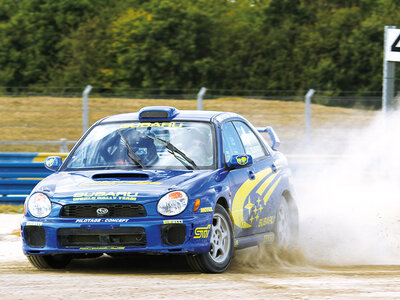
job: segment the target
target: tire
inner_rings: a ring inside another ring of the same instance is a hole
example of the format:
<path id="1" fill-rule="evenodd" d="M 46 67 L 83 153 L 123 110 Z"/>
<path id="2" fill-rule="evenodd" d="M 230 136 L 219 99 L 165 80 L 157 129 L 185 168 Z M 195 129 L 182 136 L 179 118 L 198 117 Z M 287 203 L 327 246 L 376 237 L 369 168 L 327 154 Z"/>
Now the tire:
<path id="1" fill-rule="evenodd" d="M 37 268 L 38 269 L 64 269 L 70 262 L 72 258 L 72 256 L 68 255 L 59 254 L 57 255 L 31 255 L 27 256 L 27 257 L 31 264 Z"/>
<path id="2" fill-rule="evenodd" d="M 199 272 L 210 273 L 222 273 L 227 269 L 232 259 L 234 248 L 233 228 L 231 219 L 228 213 L 221 205 L 217 204 L 214 213 L 210 239 L 210 251 L 207 253 L 187 256 L 187 261 L 192 270 Z"/>
<path id="3" fill-rule="evenodd" d="M 276 214 L 274 229 L 275 238 L 274 241 L 274 245 L 279 249 L 287 249 L 294 246 L 296 242 L 297 238 L 297 233 L 298 229 L 296 216 L 294 216 L 294 212 L 292 212 L 289 206 L 288 202 L 282 194 L 280 201 L 277 213 Z"/>

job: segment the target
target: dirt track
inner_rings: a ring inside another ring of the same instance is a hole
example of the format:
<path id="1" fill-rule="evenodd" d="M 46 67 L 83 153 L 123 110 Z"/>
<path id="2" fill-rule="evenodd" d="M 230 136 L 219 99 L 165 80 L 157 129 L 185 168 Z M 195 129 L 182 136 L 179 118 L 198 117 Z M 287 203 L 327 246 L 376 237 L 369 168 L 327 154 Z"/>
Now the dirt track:
<path id="1" fill-rule="evenodd" d="M 10 262 L 2 262 L 0 269 L 0 299 L 70 299 L 122 299 L 137 298 L 198 299 L 224 299 L 228 297 L 232 299 L 343 299 L 354 298 L 389 299 L 400 298 L 400 267 L 395 266 L 314 267 L 307 264 L 298 253 L 289 253 L 285 258 L 266 254 L 258 255 L 255 249 L 237 252 L 232 265 L 226 273 L 217 275 L 193 273 L 187 267 L 183 259 L 179 257 L 141 256 L 128 258 L 113 258 L 106 256 L 97 259 L 75 260 L 66 271 L 39 271 L 30 266 L 23 256 Z"/>

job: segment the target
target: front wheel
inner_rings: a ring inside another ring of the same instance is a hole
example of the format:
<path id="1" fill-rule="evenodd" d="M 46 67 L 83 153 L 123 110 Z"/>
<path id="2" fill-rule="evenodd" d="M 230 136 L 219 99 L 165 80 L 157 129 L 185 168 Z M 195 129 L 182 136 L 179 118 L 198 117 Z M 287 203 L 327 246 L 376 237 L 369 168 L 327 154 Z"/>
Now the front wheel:
<path id="1" fill-rule="evenodd" d="M 28 255 L 27 257 L 31 264 L 37 268 L 38 269 L 62 269 L 66 267 L 70 262 L 73 256 L 69 255 L 59 254 L 57 255 Z"/>
<path id="2" fill-rule="evenodd" d="M 215 208 L 215 212 L 213 218 L 213 222 L 211 230 L 210 245 L 210 251 L 207 253 L 187 256 L 187 260 L 190 267 L 195 271 L 211 273 L 220 273 L 225 271 L 228 267 L 232 259 L 234 246 L 233 239 L 233 228 L 231 219 L 228 213 L 221 205 L 217 204 Z"/>

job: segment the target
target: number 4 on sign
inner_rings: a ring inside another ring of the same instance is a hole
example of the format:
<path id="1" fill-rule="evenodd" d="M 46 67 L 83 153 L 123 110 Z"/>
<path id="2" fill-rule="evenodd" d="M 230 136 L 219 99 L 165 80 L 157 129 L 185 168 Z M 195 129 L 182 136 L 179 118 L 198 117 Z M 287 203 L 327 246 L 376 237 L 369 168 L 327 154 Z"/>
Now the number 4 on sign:
<path id="1" fill-rule="evenodd" d="M 394 52 L 400 52 L 400 48 L 398 44 L 399 44 L 400 40 L 400 35 L 399 35 L 394 42 L 391 47 L 391 51 Z"/>

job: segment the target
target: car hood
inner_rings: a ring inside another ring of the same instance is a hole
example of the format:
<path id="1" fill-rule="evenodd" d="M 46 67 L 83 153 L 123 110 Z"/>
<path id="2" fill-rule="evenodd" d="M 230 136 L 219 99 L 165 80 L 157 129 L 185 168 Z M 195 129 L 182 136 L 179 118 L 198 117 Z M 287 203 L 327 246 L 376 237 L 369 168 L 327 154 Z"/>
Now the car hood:
<path id="1" fill-rule="evenodd" d="M 49 176 L 37 185 L 33 192 L 40 191 L 49 195 L 54 202 L 64 203 L 79 200 L 79 203 L 92 202 L 96 199 L 96 202 L 115 200 L 127 201 L 132 200 L 138 200 L 141 202 L 145 202 L 158 199 L 168 192 L 177 189 L 186 191 L 201 179 L 209 178 L 214 171 L 208 170 L 198 170 L 194 171 L 178 170 L 151 170 L 129 171 L 111 171 L 106 171 L 59 172 Z"/>

